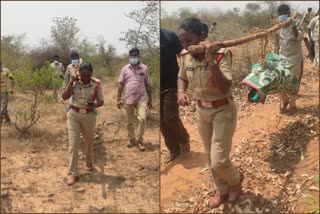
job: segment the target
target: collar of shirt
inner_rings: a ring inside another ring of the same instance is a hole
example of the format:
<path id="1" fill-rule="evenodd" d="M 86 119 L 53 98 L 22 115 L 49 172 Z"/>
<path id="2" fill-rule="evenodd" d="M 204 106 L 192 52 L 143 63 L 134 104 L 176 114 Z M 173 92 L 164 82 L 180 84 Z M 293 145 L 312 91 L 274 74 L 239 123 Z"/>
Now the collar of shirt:
<path id="1" fill-rule="evenodd" d="M 89 83 L 85 84 L 81 83 L 83 82 L 77 81 L 77 85 L 82 88 L 86 88 L 90 87 L 94 84 L 92 78 Z"/>
<path id="2" fill-rule="evenodd" d="M 139 64 L 136 68 L 134 67 L 130 64 L 129 63 L 129 68 L 133 71 L 135 72 L 136 71 L 140 69 L 142 69 L 141 64 L 140 62 Z"/>

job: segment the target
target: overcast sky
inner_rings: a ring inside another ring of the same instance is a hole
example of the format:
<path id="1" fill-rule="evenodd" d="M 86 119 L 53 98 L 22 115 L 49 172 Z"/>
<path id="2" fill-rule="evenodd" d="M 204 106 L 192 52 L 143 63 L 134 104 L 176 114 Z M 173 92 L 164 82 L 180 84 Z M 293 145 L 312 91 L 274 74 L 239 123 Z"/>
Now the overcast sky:
<path id="1" fill-rule="evenodd" d="M 127 49 L 124 42 L 121 42 L 117 39 L 122 36 L 121 32 L 133 27 L 137 26 L 135 22 L 124 15 L 135 9 L 141 9 L 144 4 L 142 1 L 1 1 L 1 34 L 6 35 L 27 33 L 26 44 L 31 47 L 38 46 L 39 42 L 42 38 L 50 39 L 50 30 L 53 23 L 52 21 L 53 17 L 61 17 L 68 16 L 77 19 L 77 25 L 80 29 L 79 35 L 81 39 L 87 37 L 92 42 L 96 43 L 98 35 L 103 35 L 107 43 L 115 45 L 118 54 L 127 53 Z M 165 9 L 168 13 L 176 12 L 179 8 L 186 7 L 192 8 L 194 12 L 201 8 L 219 8 L 223 10 L 231 9 L 235 7 L 244 8 L 248 1 L 183 1 L 161 1 L 161 7 Z M 314 11 L 319 9 L 318 1 L 310 1 L 306 2 L 300 1 L 292 2 L 293 5 L 306 10 L 307 7 L 312 6 Z"/>
<path id="2" fill-rule="evenodd" d="M 207 8 L 208 9 L 218 8 L 224 11 L 238 7 L 240 10 L 245 9 L 245 5 L 248 3 L 254 3 L 257 1 L 195 1 L 161 1 L 161 8 L 163 8 L 169 15 L 174 12 L 177 12 L 179 8 L 187 7 L 188 8 L 192 9 L 193 12 L 195 12 L 199 9 Z M 308 7 L 312 7 L 314 12 L 316 12 L 319 8 L 319 1 L 293 1 L 289 2 L 295 7 L 300 8 L 304 11 L 306 11 Z M 258 4 L 262 4 L 261 2 Z"/>
<path id="3" fill-rule="evenodd" d="M 81 39 L 86 37 L 92 42 L 97 42 L 97 38 L 99 35 L 103 35 L 107 43 L 115 45 L 118 54 L 126 53 L 128 52 L 124 42 L 121 42 L 117 39 L 122 36 L 121 32 L 133 27 L 137 26 L 134 21 L 124 15 L 135 9 L 141 9 L 145 3 L 138 1 L 67 1 L 9 1 L 1 1 L 1 34 L 4 35 L 27 33 L 26 44 L 30 46 L 36 46 L 42 38 L 50 38 L 50 33 L 53 17 L 61 17 L 68 16 L 77 19 L 77 26 L 80 28 L 79 35 Z"/>

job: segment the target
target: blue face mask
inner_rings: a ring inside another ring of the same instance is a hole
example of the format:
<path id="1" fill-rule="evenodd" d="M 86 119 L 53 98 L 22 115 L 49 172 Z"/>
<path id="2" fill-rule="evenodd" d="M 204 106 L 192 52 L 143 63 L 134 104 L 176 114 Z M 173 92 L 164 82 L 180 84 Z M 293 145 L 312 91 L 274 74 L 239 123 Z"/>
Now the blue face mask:
<path id="1" fill-rule="evenodd" d="M 287 20 L 288 19 L 288 15 L 280 15 L 278 18 L 279 20 L 283 22 Z"/>
<path id="2" fill-rule="evenodd" d="M 135 65 L 139 62 L 139 58 L 137 57 L 131 58 L 130 56 L 129 60 L 130 64 Z"/>
<path id="3" fill-rule="evenodd" d="M 78 59 L 72 59 L 71 62 L 73 64 L 78 64 Z"/>

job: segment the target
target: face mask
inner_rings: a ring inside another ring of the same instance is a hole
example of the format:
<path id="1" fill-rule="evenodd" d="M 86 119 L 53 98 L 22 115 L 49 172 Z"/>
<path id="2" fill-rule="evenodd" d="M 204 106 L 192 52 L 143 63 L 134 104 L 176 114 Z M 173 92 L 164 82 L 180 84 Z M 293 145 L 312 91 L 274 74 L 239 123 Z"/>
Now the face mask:
<path id="1" fill-rule="evenodd" d="M 279 20 L 283 22 L 287 20 L 288 19 L 288 15 L 280 15 L 278 18 Z"/>
<path id="2" fill-rule="evenodd" d="M 54 63 L 57 64 L 58 64 L 58 60 L 54 60 Z"/>
<path id="3" fill-rule="evenodd" d="M 72 59 L 71 62 L 73 64 L 78 64 L 78 59 Z"/>
<path id="4" fill-rule="evenodd" d="M 80 78 L 81 82 L 85 84 L 90 82 L 91 78 L 92 77 L 86 76 L 81 77 L 80 75 Z"/>
<path id="5" fill-rule="evenodd" d="M 129 60 L 130 64 L 135 65 L 138 63 L 139 59 L 140 58 L 137 57 L 133 58 L 129 58 Z"/>

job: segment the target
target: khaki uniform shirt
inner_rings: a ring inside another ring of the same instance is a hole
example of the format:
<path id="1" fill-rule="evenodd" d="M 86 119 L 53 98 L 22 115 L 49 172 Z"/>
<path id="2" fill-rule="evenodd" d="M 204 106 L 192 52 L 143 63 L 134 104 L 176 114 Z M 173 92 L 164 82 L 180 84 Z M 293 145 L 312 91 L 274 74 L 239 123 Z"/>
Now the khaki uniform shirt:
<path id="1" fill-rule="evenodd" d="M 64 86 L 62 87 L 66 87 L 70 80 L 71 75 L 79 74 L 79 69 L 80 65 L 69 64 L 66 69 L 65 75 L 64 78 Z"/>
<path id="2" fill-rule="evenodd" d="M 206 59 L 199 61 L 195 58 L 191 56 L 191 54 L 184 50 L 183 51 L 179 58 L 179 64 L 180 68 L 178 78 L 189 82 L 189 85 L 193 88 L 194 92 L 194 98 L 198 100 L 205 101 L 214 101 L 229 97 L 232 95 L 230 87 L 226 93 L 224 93 L 214 86 L 212 80 L 212 75 L 214 75 L 210 68 Z M 221 49 L 217 52 L 225 54 L 219 64 L 220 69 L 227 79 L 232 80 L 231 61 L 229 54 L 227 49 Z M 215 60 L 218 56 L 218 54 L 215 54 Z"/>
<path id="3" fill-rule="evenodd" d="M 79 64 L 75 65 L 74 64 L 70 64 L 67 66 L 64 78 L 64 82 L 63 87 L 64 88 L 66 87 L 70 80 L 71 75 L 79 74 L 79 69 L 80 65 L 83 61 L 80 57 L 79 62 Z"/>
<path id="4" fill-rule="evenodd" d="M 87 103 L 92 103 L 95 101 L 94 98 L 94 93 L 96 86 L 97 83 L 99 83 L 99 86 L 97 90 L 96 96 L 96 100 L 99 101 L 104 101 L 104 98 L 101 83 L 99 79 L 93 78 L 92 78 L 90 83 L 86 84 L 84 84 L 79 81 L 74 82 L 71 100 L 70 104 L 79 108 L 87 108 Z"/>
<path id="5" fill-rule="evenodd" d="M 309 29 L 311 29 L 312 39 L 314 41 L 319 41 L 319 15 L 317 15 L 317 16 L 313 18 L 310 22 L 308 26 Z"/>
<path id="6" fill-rule="evenodd" d="M 1 73 L 1 92 L 10 91 L 12 90 L 11 83 L 12 79 L 9 79 L 13 77 L 11 71 L 9 69 L 5 68 L 4 67 Z"/>
<path id="7" fill-rule="evenodd" d="M 61 62 L 55 63 L 54 62 L 49 65 L 54 69 L 55 69 L 56 73 L 56 76 L 60 76 L 64 75 L 64 67 L 62 63 Z"/>

